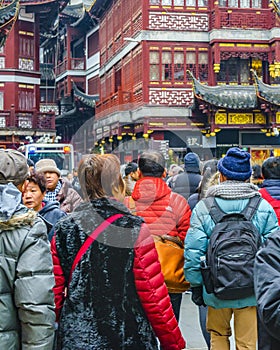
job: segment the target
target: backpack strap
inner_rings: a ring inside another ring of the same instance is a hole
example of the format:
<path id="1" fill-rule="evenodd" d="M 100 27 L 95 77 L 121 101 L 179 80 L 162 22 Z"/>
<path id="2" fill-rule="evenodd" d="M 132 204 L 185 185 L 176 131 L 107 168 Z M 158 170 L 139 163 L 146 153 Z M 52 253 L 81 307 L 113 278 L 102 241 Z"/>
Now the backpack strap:
<path id="1" fill-rule="evenodd" d="M 87 238 L 80 248 L 73 262 L 70 272 L 69 276 L 68 285 L 68 287 L 70 283 L 72 278 L 72 274 L 77 264 L 78 264 L 82 257 L 91 245 L 97 238 L 101 232 L 105 230 L 108 226 L 118 219 L 124 216 L 124 214 L 115 214 L 104 220 Z"/>
<path id="2" fill-rule="evenodd" d="M 209 214 L 212 218 L 216 225 L 222 218 L 223 218 L 226 213 L 223 211 L 222 210 L 217 203 L 215 197 L 206 197 L 208 198 L 204 198 L 203 201 L 207 208 L 209 212 Z"/>
<path id="3" fill-rule="evenodd" d="M 210 215 L 215 223 L 215 224 L 219 222 L 223 217 L 226 213 L 221 209 L 217 203 L 215 198 L 213 197 L 209 197 L 204 199 L 203 200 L 208 210 Z M 241 214 L 245 216 L 247 220 L 251 221 L 251 220 L 255 213 L 263 197 L 259 196 L 255 196 L 251 198 L 250 198 L 248 203 L 241 213 Z"/>
<path id="4" fill-rule="evenodd" d="M 258 195 L 249 199 L 249 202 L 242 212 L 242 213 L 246 218 L 247 220 L 251 221 L 256 211 L 257 210 L 262 199 L 263 198 L 259 195 Z"/>

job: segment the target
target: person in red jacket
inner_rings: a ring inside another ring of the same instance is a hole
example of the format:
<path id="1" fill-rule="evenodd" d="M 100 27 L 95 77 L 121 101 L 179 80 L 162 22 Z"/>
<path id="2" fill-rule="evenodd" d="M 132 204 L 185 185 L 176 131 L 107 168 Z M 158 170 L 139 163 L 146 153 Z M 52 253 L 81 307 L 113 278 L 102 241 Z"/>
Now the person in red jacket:
<path id="1" fill-rule="evenodd" d="M 280 225 L 280 157 L 269 157 L 263 162 L 262 167 L 262 173 L 264 180 L 259 191 L 264 199 L 266 199 L 272 206 L 277 216 L 279 225 Z"/>
<path id="2" fill-rule="evenodd" d="M 120 163 L 118 158 L 111 154 L 100 155 L 90 154 L 83 158 L 78 169 L 79 180 L 85 201 L 66 217 L 56 224 L 56 233 L 52 241 L 52 250 L 56 283 L 54 290 L 58 325 L 56 349 L 95 350 L 158 350 L 157 337 L 163 350 L 181 350 L 186 346 L 176 320 L 161 270 L 156 249 L 150 233 L 142 218 L 132 215 L 120 201 L 125 197 L 125 187 L 120 172 Z M 108 227 L 102 230 L 84 253 L 73 271 L 71 267 L 81 247 L 91 233 L 108 218 L 116 214 L 120 214 L 119 218 Z M 63 294 L 67 286 L 67 295 L 63 301 Z"/>
<path id="3" fill-rule="evenodd" d="M 183 243 L 190 224 L 191 211 L 186 199 L 180 194 L 173 192 L 163 179 L 166 177 L 165 160 L 162 154 L 156 151 L 146 151 L 141 154 L 138 160 L 139 174 L 139 179 L 136 183 L 132 196 L 135 203 L 135 211 L 137 215 L 143 217 L 149 228 L 152 235 L 160 235 L 167 234 L 173 236 L 179 237 Z M 179 322 L 180 309 L 182 298 L 182 293 L 175 293 L 169 292 L 171 301 L 176 318 Z"/>

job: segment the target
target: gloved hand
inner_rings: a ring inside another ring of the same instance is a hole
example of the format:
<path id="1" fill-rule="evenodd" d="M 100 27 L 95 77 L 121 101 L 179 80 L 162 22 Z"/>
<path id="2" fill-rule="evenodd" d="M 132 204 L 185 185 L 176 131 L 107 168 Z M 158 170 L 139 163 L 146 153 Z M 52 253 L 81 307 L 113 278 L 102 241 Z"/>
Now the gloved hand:
<path id="1" fill-rule="evenodd" d="M 192 287 L 191 289 L 192 293 L 192 297 L 191 298 L 194 303 L 199 306 L 206 306 L 203 299 L 203 287 L 201 286 L 197 286 L 199 287 Z"/>

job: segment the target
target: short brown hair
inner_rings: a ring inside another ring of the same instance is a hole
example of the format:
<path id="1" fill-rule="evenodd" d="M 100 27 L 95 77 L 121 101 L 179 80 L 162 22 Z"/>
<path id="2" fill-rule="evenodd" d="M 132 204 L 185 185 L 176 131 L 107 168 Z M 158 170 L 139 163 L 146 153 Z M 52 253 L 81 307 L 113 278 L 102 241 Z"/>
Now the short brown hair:
<path id="1" fill-rule="evenodd" d="M 43 173 L 37 173 L 33 171 L 32 171 L 30 175 L 29 175 L 27 179 L 29 182 L 33 182 L 34 184 L 38 185 L 42 194 L 46 191 L 46 181 L 45 177 Z"/>
<path id="2" fill-rule="evenodd" d="M 125 185 L 121 176 L 120 169 L 120 162 L 117 156 L 110 154 L 98 155 L 100 154 L 91 154 L 84 156 L 80 162 L 78 169 L 78 176 L 82 191 L 85 197 L 90 200 L 107 196 L 115 196 L 116 193 L 124 192 Z"/>

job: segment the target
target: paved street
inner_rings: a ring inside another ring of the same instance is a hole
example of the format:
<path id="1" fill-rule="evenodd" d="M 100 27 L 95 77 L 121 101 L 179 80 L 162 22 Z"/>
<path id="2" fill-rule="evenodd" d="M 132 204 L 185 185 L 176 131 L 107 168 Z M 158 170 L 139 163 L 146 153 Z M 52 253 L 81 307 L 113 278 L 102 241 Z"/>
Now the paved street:
<path id="1" fill-rule="evenodd" d="M 199 323 L 198 312 L 198 308 L 191 300 L 191 294 L 184 294 L 182 303 L 181 312 L 180 327 L 184 337 L 187 342 L 187 349 L 192 350 L 207 350 L 207 347 L 201 332 Z M 231 339 L 231 350 L 235 350 L 233 339 Z"/>

